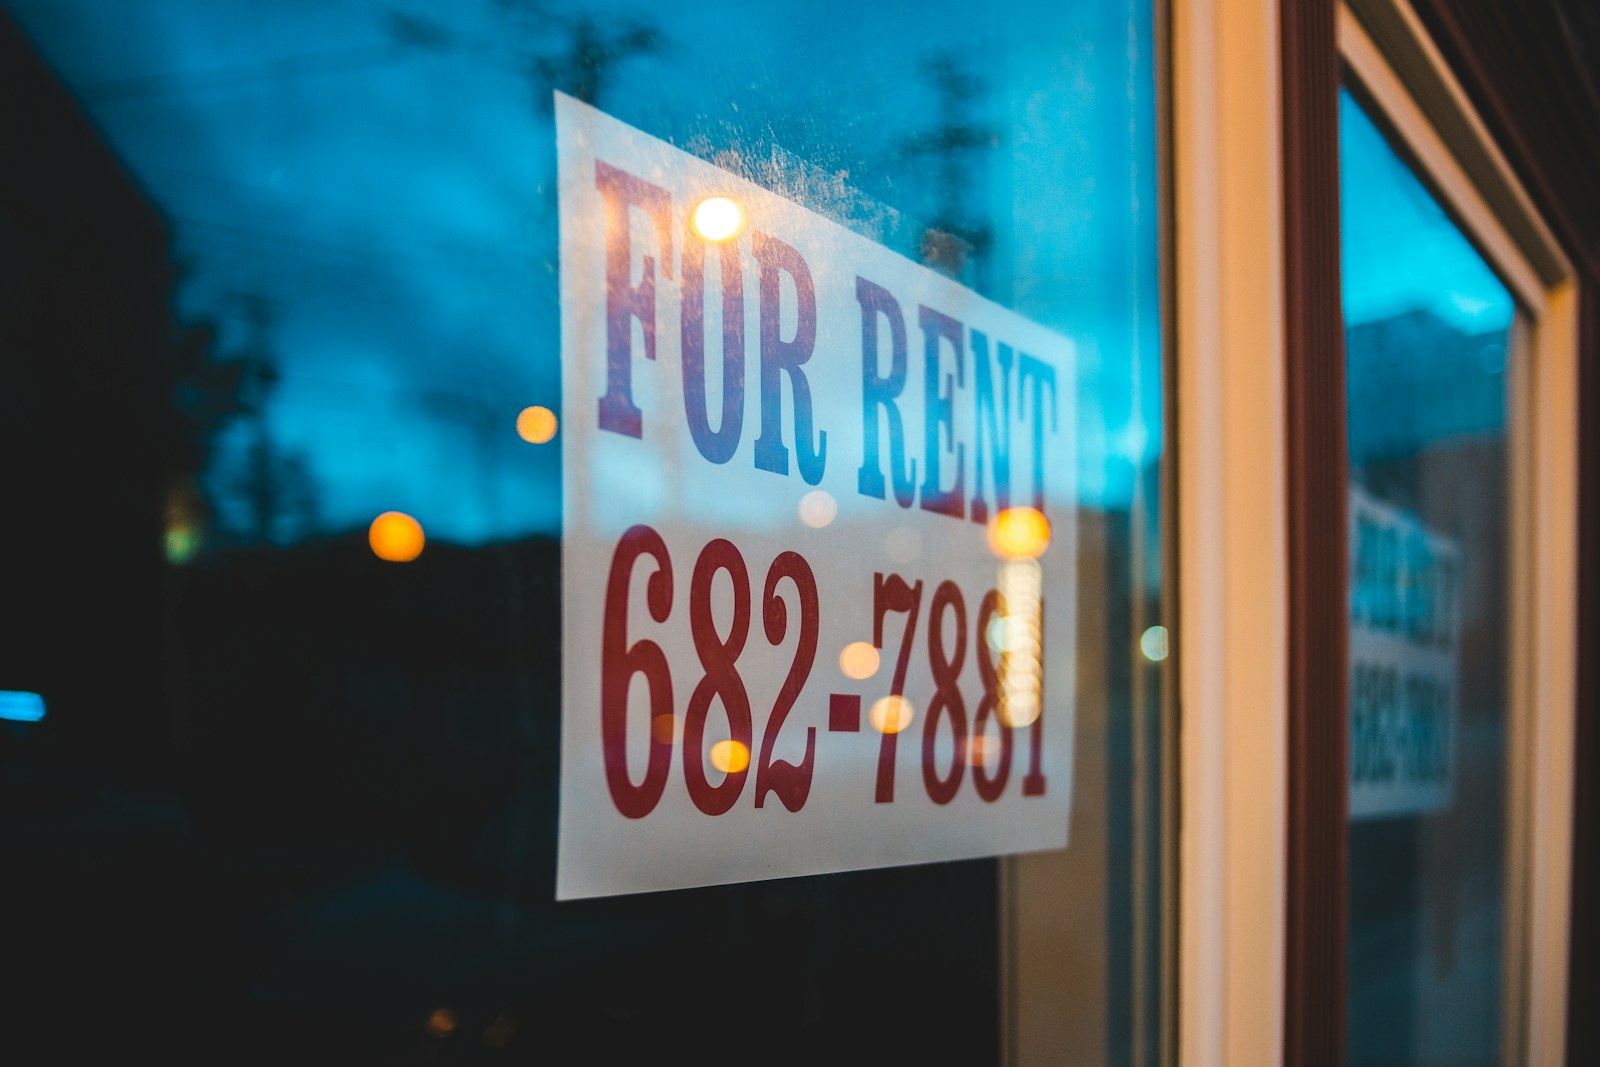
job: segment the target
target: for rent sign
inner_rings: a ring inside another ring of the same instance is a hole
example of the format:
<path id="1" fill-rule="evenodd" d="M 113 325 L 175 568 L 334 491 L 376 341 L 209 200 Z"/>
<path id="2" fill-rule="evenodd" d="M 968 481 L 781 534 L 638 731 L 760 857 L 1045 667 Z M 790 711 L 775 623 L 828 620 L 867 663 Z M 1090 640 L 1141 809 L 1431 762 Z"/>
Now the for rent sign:
<path id="1" fill-rule="evenodd" d="M 558 94 L 563 394 L 563 718 L 558 897 L 575 898 L 1054 848 L 1066 845 L 1073 733 L 1075 590 L 1073 351 L 1070 341 L 784 198 Z"/>
<path id="2" fill-rule="evenodd" d="M 1423 813 L 1448 807 L 1452 797 L 1452 772 L 1456 744 L 1461 613 L 1461 556 L 1456 543 L 1429 531 L 1418 519 L 1353 487 L 1350 506 L 1351 589 L 1350 688 L 1350 818 L 1367 819 Z"/>

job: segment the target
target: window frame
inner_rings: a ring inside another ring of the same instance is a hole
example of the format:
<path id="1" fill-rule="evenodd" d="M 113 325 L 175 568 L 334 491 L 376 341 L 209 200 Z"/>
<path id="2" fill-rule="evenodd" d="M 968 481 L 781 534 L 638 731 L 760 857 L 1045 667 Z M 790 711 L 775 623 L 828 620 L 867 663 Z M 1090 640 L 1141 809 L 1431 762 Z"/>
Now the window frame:
<path id="1" fill-rule="evenodd" d="M 1382 111 L 1384 120 L 1409 150 L 1416 165 L 1519 301 L 1521 334 L 1510 378 L 1510 691 L 1508 695 L 1507 820 L 1501 1059 L 1507 1063 L 1556 1064 L 1565 1060 L 1576 700 L 1578 429 L 1576 273 L 1419 20 L 1405 0 L 1354 0 L 1338 9 L 1339 48 L 1349 73 Z"/>
<path id="2" fill-rule="evenodd" d="M 1567 1021 L 1578 638 L 1578 298 L 1577 274 L 1407 0 L 1175 0 L 1172 12 L 1174 374 L 1178 627 L 1179 730 L 1178 1059 L 1183 1065 L 1297 1063 L 1342 1058 L 1346 985 L 1344 953 L 1348 706 L 1343 687 L 1345 524 L 1336 523 L 1337 598 L 1325 579 L 1305 596 L 1306 560 L 1330 542 L 1310 528 L 1318 493 L 1336 478 L 1309 458 L 1335 424 L 1340 465 L 1344 455 L 1342 316 L 1329 342 L 1327 283 L 1338 315 L 1337 168 L 1320 175 L 1311 164 L 1337 156 L 1337 91 L 1341 67 L 1354 71 L 1490 262 L 1510 284 L 1531 319 L 1512 395 L 1511 676 L 1508 792 L 1507 915 L 1502 1060 L 1535 1064 L 1563 1063 Z M 1337 649 L 1339 679 L 1332 680 L 1317 643 Z M 1340 758 L 1310 760 L 1319 738 Z"/>
<path id="3" fill-rule="evenodd" d="M 1283 1059 L 1288 605 L 1282 159 L 1278 5 L 1272 0 L 1174 0 L 1172 18 L 1174 374 L 1169 390 L 1175 419 L 1178 627 L 1174 649 L 1179 685 L 1178 1061 L 1205 1067 L 1277 1063 Z"/>

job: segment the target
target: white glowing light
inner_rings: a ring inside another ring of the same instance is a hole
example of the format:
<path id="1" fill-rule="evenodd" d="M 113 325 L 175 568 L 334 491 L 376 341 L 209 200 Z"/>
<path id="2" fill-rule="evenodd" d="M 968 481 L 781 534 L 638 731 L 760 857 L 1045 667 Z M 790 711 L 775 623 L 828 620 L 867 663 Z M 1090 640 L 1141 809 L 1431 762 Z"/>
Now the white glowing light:
<path id="1" fill-rule="evenodd" d="M 828 492 L 821 490 L 813 490 L 802 497 L 799 503 L 799 513 L 802 520 L 809 527 L 820 529 L 832 523 L 837 514 L 837 501 Z"/>
<path id="2" fill-rule="evenodd" d="M 998 639 L 1003 654 L 999 670 L 1001 694 L 998 716 L 1005 725 L 1014 728 L 1031 725 L 1042 713 L 1043 666 L 1042 632 L 1042 568 L 1036 559 L 1023 556 L 1010 558 L 1000 566 L 997 581 L 1004 614 L 994 621 L 1002 624 L 998 634 L 992 623 L 986 636 L 993 648 Z"/>
<path id="3" fill-rule="evenodd" d="M 996 615 L 991 621 L 986 632 L 986 640 L 989 647 L 995 653 L 1003 654 L 1009 650 L 1009 617 Z"/>
<path id="4" fill-rule="evenodd" d="M 874 675 L 880 666 L 880 657 L 878 651 L 871 643 L 858 641 L 846 645 L 839 655 L 839 664 L 841 672 L 847 677 L 857 680 L 863 680 Z"/>
<path id="5" fill-rule="evenodd" d="M 730 198 L 718 196 L 706 199 L 696 206 L 692 214 L 693 225 L 698 233 L 707 240 L 717 242 L 725 241 L 737 235 L 744 226 L 744 214 L 742 208 Z"/>
<path id="6" fill-rule="evenodd" d="M 1021 690 L 1006 698 L 1001 717 L 1009 727 L 1018 728 L 1029 726 L 1038 719 L 1041 711 L 1038 693 L 1025 690 Z"/>
<path id="7" fill-rule="evenodd" d="M 1162 662 L 1169 656 L 1169 637 L 1167 629 L 1159 624 L 1150 627 L 1144 631 L 1140 638 L 1140 649 L 1145 658 L 1153 662 Z"/>

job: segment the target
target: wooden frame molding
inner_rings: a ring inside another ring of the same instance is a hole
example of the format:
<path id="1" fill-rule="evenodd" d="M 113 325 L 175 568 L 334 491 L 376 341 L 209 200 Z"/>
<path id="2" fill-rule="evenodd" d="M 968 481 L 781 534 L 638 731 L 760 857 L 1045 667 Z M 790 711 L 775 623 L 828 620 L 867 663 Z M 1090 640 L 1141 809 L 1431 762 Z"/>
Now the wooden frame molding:
<path id="1" fill-rule="evenodd" d="M 1343 318 L 1341 309 L 1338 96 L 1340 77 L 1335 0 L 1284 0 L 1281 19 L 1283 108 L 1285 397 L 1287 450 L 1288 653 L 1287 834 L 1284 1060 L 1287 1064 L 1340 1063 L 1345 1059 L 1347 904 L 1348 690 L 1348 479 Z"/>

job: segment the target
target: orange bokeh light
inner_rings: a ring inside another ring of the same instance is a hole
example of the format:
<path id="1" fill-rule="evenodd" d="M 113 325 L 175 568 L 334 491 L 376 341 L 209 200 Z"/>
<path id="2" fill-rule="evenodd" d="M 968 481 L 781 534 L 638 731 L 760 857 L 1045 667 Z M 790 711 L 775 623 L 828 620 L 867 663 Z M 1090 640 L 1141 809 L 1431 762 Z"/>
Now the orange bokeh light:
<path id="1" fill-rule="evenodd" d="M 425 537 L 422 527 L 415 518 L 402 512 L 390 511 L 379 515 L 372 523 L 369 529 L 369 543 L 373 552 L 381 559 L 392 562 L 409 562 L 416 559 L 422 552 L 425 542 Z"/>
<path id="2" fill-rule="evenodd" d="M 718 742 L 712 746 L 709 754 L 710 762 L 718 770 L 728 774 L 734 774 L 746 770 L 750 761 L 750 752 L 747 746 L 737 741 L 729 739 Z"/>
<path id="3" fill-rule="evenodd" d="M 900 696 L 888 695 L 874 702 L 869 711 L 869 719 L 873 727 L 881 733 L 898 733 L 910 725 L 914 716 L 914 709 L 909 701 Z"/>
<path id="4" fill-rule="evenodd" d="M 651 732 L 655 742 L 664 745 L 672 745 L 677 737 L 677 723 L 675 718 L 670 712 L 655 716 L 652 720 Z"/>
<path id="5" fill-rule="evenodd" d="M 522 410 L 517 417 L 517 432 L 522 439 L 530 443 L 539 444 L 547 443 L 555 437 L 558 427 L 558 419 L 552 410 L 542 406 L 531 406 Z"/>
<path id="6" fill-rule="evenodd" d="M 1012 507 L 999 512 L 990 524 L 988 532 L 989 545 L 995 555 L 1005 559 L 1033 559 L 1042 555 L 1049 546 L 1051 535 L 1050 522 L 1042 513 L 1032 507 Z"/>

